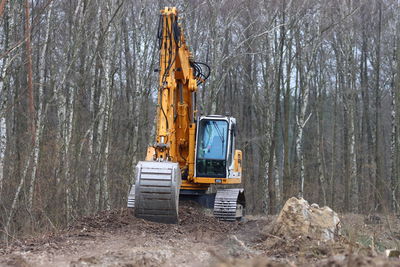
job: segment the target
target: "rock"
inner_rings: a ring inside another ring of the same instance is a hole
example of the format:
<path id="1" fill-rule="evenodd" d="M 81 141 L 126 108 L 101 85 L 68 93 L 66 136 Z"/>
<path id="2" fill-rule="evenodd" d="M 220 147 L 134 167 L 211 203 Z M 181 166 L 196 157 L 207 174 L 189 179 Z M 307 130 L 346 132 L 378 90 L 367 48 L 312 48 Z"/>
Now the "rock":
<path id="1" fill-rule="evenodd" d="M 310 207 L 315 208 L 320 208 L 318 204 L 314 203 L 310 205 L 312 206 Z"/>
<path id="2" fill-rule="evenodd" d="M 282 237 L 295 239 L 301 236 L 306 236 L 314 240 L 327 241 L 333 241 L 335 236 L 338 235 L 341 227 L 339 217 L 331 208 L 327 207 L 318 208 L 320 207 L 316 204 L 310 206 L 308 202 L 302 198 L 299 199 L 292 196 L 285 204 L 277 218 L 272 228 L 272 234 Z"/>
<path id="3" fill-rule="evenodd" d="M 387 257 L 392 257 L 399 258 L 400 256 L 400 252 L 399 250 L 391 249 L 387 249 L 386 248 L 385 253 Z"/>

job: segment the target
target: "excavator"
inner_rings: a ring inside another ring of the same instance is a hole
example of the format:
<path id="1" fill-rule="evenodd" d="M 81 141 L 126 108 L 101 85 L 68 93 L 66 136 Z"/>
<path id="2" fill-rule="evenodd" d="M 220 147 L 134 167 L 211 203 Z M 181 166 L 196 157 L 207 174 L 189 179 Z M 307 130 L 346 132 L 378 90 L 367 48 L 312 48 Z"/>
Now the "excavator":
<path id="1" fill-rule="evenodd" d="M 210 69 L 206 63 L 195 62 L 186 42 L 184 32 L 178 19 L 178 10 L 174 7 L 166 7 L 161 11 L 157 36 L 159 41 L 159 76 L 159 82 L 157 100 L 156 129 L 156 139 L 154 145 L 148 147 L 145 161 L 139 161 L 136 166 L 135 181 L 128 196 L 128 208 L 134 208 L 135 217 L 162 223 L 179 223 L 178 211 L 179 199 L 193 200 L 208 208 L 213 208 L 213 213 L 216 218 L 227 221 L 235 221 L 243 216 L 245 205 L 244 190 L 240 188 L 232 188 L 218 189 L 216 193 L 206 193 L 211 185 L 227 185 L 240 184 L 242 180 L 242 152 L 235 147 L 235 141 L 237 130 L 235 117 L 218 115 L 199 116 L 196 106 L 196 93 L 199 85 L 205 82 L 210 73 Z"/>

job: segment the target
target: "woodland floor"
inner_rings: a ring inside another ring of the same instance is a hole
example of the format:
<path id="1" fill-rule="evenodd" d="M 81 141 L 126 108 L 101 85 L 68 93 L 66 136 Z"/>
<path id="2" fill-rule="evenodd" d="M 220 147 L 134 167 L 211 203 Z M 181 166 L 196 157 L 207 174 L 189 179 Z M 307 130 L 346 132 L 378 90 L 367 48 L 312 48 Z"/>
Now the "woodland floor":
<path id="1" fill-rule="evenodd" d="M 400 240 L 400 218 L 380 216 L 380 220 L 369 220 L 366 216 L 349 214 L 341 216 L 343 227 L 342 236 L 337 238 L 336 243 L 324 243 L 313 241 L 304 236 L 291 241 L 267 233 L 274 220 L 274 216 L 260 217 L 248 216 L 241 222 L 229 223 L 217 221 L 195 204 L 183 203 L 180 208 L 180 225 L 170 225 L 154 223 L 135 218 L 129 210 L 122 210 L 102 212 L 93 216 L 79 219 L 67 229 L 16 242 L 7 246 L 0 244 L 0 266 L 400 266 L 400 259 L 388 259 L 382 254 L 385 248 L 395 248 Z"/>

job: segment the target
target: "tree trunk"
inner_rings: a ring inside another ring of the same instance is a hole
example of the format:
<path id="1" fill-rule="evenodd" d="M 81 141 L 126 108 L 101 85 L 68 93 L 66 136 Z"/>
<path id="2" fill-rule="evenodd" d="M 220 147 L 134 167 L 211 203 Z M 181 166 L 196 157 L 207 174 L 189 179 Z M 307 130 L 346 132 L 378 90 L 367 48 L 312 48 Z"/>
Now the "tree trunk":
<path id="1" fill-rule="evenodd" d="M 286 72 L 286 89 L 284 95 L 284 113 L 283 128 L 284 126 L 283 133 L 283 149 L 284 153 L 283 164 L 283 202 L 290 198 L 294 194 L 293 189 L 293 180 L 291 176 L 290 169 L 290 160 L 289 156 L 290 142 L 289 138 L 290 114 L 290 103 L 291 89 L 290 91 L 291 83 L 292 59 L 292 44 L 291 38 L 287 45 L 288 53 L 287 57 Z"/>
<path id="2" fill-rule="evenodd" d="M 29 117 L 30 123 L 29 121 L 30 129 L 31 133 L 32 143 L 34 142 L 35 132 L 35 111 L 34 104 L 33 85 L 32 76 L 33 78 L 32 67 L 32 60 L 31 37 L 30 14 L 29 0 L 25 0 L 25 35 L 26 51 L 27 61 L 26 65 L 27 71 L 27 87 L 28 97 Z"/>
<path id="3" fill-rule="evenodd" d="M 376 109 L 375 114 L 375 159 L 376 169 L 374 202 L 375 204 L 375 210 L 382 211 L 383 207 L 383 198 L 384 194 L 383 189 L 383 180 L 381 152 L 381 132 L 380 120 L 381 104 L 380 81 L 380 73 L 381 63 L 380 59 L 381 25 L 381 15 L 382 11 L 381 2 L 378 2 L 378 21 L 377 44 L 376 49 L 375 78 L 375 105 Z"/>
<path id="4" fill-rule="evenodd" d="M 277 70 L 274 78 L 275 96 L 275 112 L 273 128 L 273 136 L 271 141 L 271 145 L 269 150 L 270 156 L 268 164 L 268 179 L 269 209 L 269 214 L 275 214 L 276 210 L 276 195 L 275 172 L 276 152 L 276 144 L 279 138 L 278 133 L 280 117 L 280 107 L 281 85 L 281 81 L 283 58 L 283 51 L 285 39 L 285 29 L 284 25 L 285 19 L 285 12 L 283 6 L 282 15 L 282 23 L 280 28 L 279 49 L 279 56 L 277 60 Z"/>
<path id="5" fill-rule="evenodd" d="M 7 105 L 11 104 L 8 98 L 6 90 L 9 85 L 9 80 L 6 72 L 9 66 L 9 60 L 6 54 L 2 59 L 2 64 L 0 70 L 0 98 L 3 99 L 3 103 L 0 103 L 0 164 L 0 203 L 2 200 L 2 193 L 4 180 L 5 158 L 6 151 L 7 145 L 7 125 L 6 116 L 1 113 L 5 109 Z M 5 16 L 3 24 L 4 28 L 3 27 L 4 37 L 4 50 L 8 50 L 9 42 L 9 16 Z M 3 0 L 1 4 L 2 11 L 4 11 L 6 0 Z M 0 18 L 2 15 L 0 12 Z"/>
<path id="6" fill-rule="evenodd" d="M 393 212 L 398 212 L 400 208 L 398 201 L 399 196 L 400 176 L 400 110 L 400 102 L 399 104 L 400 96 L 400 15 L 398 12 L 400 12 L 400 3 L 398 3 L 396 8 L 397 12 L 396 20 L 396 27 L 395 50 L 396 54 L 393 56 L 396 60 L 396 64 L 394 65 L 393 76 L 393 83 L 391 89 L 391 95 L 392 99 L 391 112 L 392 133 L 391 140 L 391 195 L 391 204 Z"/>
<path id="7" fill-rule="evenodd" d="M 51 15 L 53 3 L 52 1 L 49 6 L 49 10 L 47 16 L 47 20 L 45 38 L 44 43 L 39 61 L 39 86 L 38 91 L 39 107 L 37 117 L 37 123 L 35 131 L 34 143 L 33 148 L 33 159 L 32 166 L 31 181 L 29 191 L 28 208 L 32 213 L 33 200 L 35 184 L 36 177 L 38 165 L 40 145 L 42 137 L 43 129 L 43 123 L 45 114 L 44 109 L 45 111 L 44 100 L 45 102 L 43 90 L 45 79 L 45 59 L 47 51 L 47 46 L 49 38 L 50 28 Z"/>
<path id="8" fill-rule="evenodd" d="M 335 210 L 336 203 L 335 199 L 336 193 L 336 184 L 337 176 L 336 160 L 337 132 L 337 116 L 338 88 L 338 83 L 336 80 L 334 96 L 333 118 L 332 133 L 333 133 L 331 151 L 332 156 L 331 163 L 330 185 L 330 194 L 331 192 L 330 201 L 330 207 Z"/>
<path id="9" fill-rule="evenodd" d="M 306 112 L 308 104 L 309 96 L 309 90 L 308 79 L 309 78 L 305 77 L 302 57 L 303 55 L 301 45 L 300 34 L 301 33 L 297 32 L 296 45 L 296 49 L 298 57 L 297 62 L 297 68 L 299 72 L 299 85 L 300 89 L 299 94 L 299 111 L 296 118 L 297 131 L 296 142 L 296 150 L 297 160 L 299 167 L 299 197 L 303 197 L 304 191 L 305 174 L 304 159 L 304 155 L 302 143 L 303 141 L 303 134 L 304 128 L 311 114 L 306 119 Z"/>
<path id="10" fill-rule="evenodd" d="M 323 113 L 321 105 L 322 105 L 321 87 L 323 86 L 322 83 L 316 83 L 317 85 L 316 92 L 317 90 L 316 103 L 316 107 L 317 129 L 317 156 L 318 174 L 319 182 L 322 194 L 322 202 L 324 206 L 327 204 L 326 187 L 325 177 L 324 164 L 324 154 L 323 149 L 324 151 L 323 133 L 322 129 Z"/>

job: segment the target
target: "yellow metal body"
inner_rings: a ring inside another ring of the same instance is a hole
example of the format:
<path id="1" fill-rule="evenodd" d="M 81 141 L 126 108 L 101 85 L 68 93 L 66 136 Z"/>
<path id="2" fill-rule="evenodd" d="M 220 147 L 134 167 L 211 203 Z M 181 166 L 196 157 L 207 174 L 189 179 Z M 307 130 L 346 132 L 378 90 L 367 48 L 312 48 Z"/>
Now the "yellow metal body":
<path id="1" fill-rule="evenodd" d="M 182 173 L 187 173 L 187 180 L 182 181 L 181 189 L 206 190 L 210 184 L 236 184 L 241 182 L 241 178 L 214 178 L 194 177 L 195 169 L 196 125 L 195 120 L 197 111 L 195 108 L 193 99 L 197 89 L 197 81 L 190 63 L 193 59 L 185 40 L 184 33 L 179 24 L 178 19 L 178 12 L 176 8 L 167 8 L 161 10 L 161 25 L 159 34 L 160 44 L 159 84 L 158 93 L 156 143 L 154 147 L 149 147 L 147 153 L 146 160 L 166 160 L 179 163 Z M 241 164 L 242 156 L 241 151 L 236 150 L 234 157 L 234 165 L 235 171 L 241 173 Z M 177 36 L 177 26 L 180 34 Z"/>

